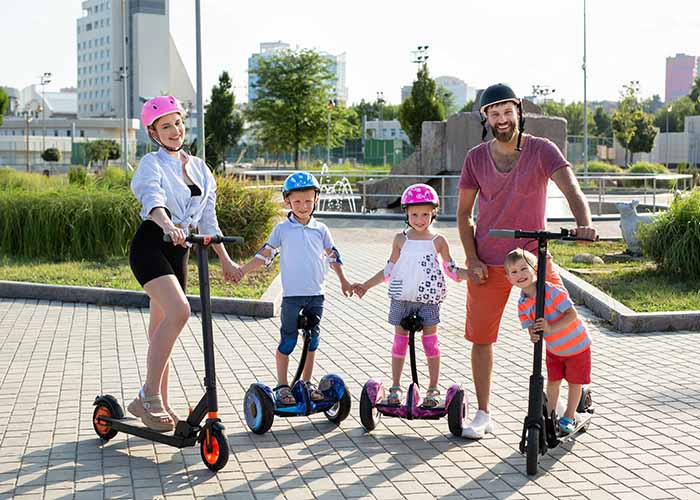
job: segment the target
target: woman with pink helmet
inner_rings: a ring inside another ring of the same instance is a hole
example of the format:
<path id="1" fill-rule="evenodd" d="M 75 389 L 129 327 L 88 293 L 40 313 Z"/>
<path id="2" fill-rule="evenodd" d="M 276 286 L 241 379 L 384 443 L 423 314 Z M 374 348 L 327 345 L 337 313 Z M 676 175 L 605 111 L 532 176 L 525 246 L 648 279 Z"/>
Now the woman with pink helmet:
<path id="1" fill-rule="evenodd" d="M 146 379 L 138 395 L 127 407 L 128 411 L 141 419 L 146 426 L 157 431 L 167 432 L 173 429 L 177 419 L 168 402 L 169 358 L 175 342 L 190 317 L 190 308 L 185 295 L 189 249 L 185 242 L 186 235 L 195 227 L 200 234 L 221 234 L 216 215 L 216 181 L 203 160 L 187 153 L 183 149 L 185 138 L 184 109 L 174 96 L 157 96 L 144 103 L 141 115 L 141 120 L 151 140 L 160 147 L 158 151 L 145 155 L 140 161 L 131 183 L 132 191 L 143 207 L 140 213 L 143 221 L 132 240 L 130 248 L 130 265 L 133 273 L 150 298 L 149 339 Z M 240 268 L 229 257 L 223 244 L 212 245 L 220 260 L 225 279 L 236 282 L 241 276 Z M 163 242 L 164 235 L 168 235 L 172 243 Z"/>
<path id="2" fill-rule="evenodd" d="M 401 320 L 415 312 L 421 317 L 423 326 L 422 341 L 428 362 L 429 384 L 423 403 L 424 408 L 434 408 L 440 404 L 438 383 L 440 367 L 440 353 L 436 327 L 440 321 L 440 306 L 446 295 L 446 286 L 443 270 L 454 280 L 466 279 L 467 271 L 455 266 L 446 238 L 432 229 L 439 205 L 439 198 L 435 189 L 426 184 L 414 184 L 405 189 L 401 198 L 401 206 L 406 215 L 407 229 L 395 235 L 390 256 L 385 268 L 363 283 L 355 286 L 355 291 L 360 298 L 371 288 L 386 281 L 389 285 L 390 308 L 388 322 L 396 327 L 392 352 L 392 382 L 387 403 L 391 405 L 401 405 L 402 398 L 401 376 L 408 348 L 408 332 L 401 325 Z M 444 262 L 441 268 L 438 257 Z"/>

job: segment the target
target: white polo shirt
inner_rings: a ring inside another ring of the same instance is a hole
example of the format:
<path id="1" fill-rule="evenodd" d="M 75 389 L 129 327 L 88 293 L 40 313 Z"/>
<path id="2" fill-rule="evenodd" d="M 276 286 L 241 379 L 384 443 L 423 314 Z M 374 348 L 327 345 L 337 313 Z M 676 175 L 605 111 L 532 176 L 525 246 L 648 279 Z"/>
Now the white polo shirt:
<path id="1" fill-rule="evenodd" d="M 267 241 L 270 246 L 279 249 L 283 292 L 283 297 L 300 296 L 310 296 L 323 295 L 325 279 L 329 266 L 327 262 L 325 250 L 333 247 L 333 241 L 329 230 L 326 225 L 312 217 L 308 224 L 304 225 L 298 222 L 292 214 L 287 220 L 276 225 Z"/>

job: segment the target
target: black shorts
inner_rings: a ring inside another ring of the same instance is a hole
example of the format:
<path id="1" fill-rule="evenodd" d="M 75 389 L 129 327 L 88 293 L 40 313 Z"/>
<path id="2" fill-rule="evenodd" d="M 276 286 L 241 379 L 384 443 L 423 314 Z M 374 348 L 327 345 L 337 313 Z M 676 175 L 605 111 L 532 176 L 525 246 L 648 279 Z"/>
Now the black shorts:
<path id="1" fill-rule="evenodd" d="M 130 267 L 138 282 L 143 286 L 154 279 L 166 275 L 174 275 L 186 293 L 187 275 L 187 265 L 189 253 L 189 249 L 163 241 L 163 231 L 154 221 L 146 220 L 140 225 L 131 242 L 129 256 Z"/>

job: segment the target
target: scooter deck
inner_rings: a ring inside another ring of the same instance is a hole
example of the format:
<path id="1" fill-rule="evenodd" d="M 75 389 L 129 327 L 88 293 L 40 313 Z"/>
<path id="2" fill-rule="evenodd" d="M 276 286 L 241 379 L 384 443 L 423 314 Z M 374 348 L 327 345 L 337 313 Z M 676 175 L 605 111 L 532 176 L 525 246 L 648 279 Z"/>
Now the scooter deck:
<path id="1" fill-rule="evenodd" d="M 146 427 L 140 419 L 132 417 L 126 417 L 119 419 L 108 417 L 102 417 L 101 420 L 108 422 L 111 428 L 124 433 L 176 447 L 181 448 L 192 446 L 196 443 L 197 437 L 196 433 L 186 437 L 180 435 L 176 435 L 174 430 L 165 432 L 158 432 Z"/>
<path id="2" fill-rule="evenodd" d="M 589 413 L 585 413 L 581 414 L 577 414 L 577 424 L 573 431 L 567 434 L 563 434 L 557 431 L 557 437 L 560 443 L 564 443 L 573 439 L 579 434 L 587 431 L 592 419 L 593 415 Z"/>
<path id="3" fill-rule="evenodd" d="M 402 405 L 389 404 L 387 400 L 383 400 L 376 404 L 374 408 L 382 408 L 393 409 L 401 407 Z M 425 407 L 421 405 L 417 406 L 423 410 L 442 411 L 447 411 L 443 403 L 434 407 Z"/>

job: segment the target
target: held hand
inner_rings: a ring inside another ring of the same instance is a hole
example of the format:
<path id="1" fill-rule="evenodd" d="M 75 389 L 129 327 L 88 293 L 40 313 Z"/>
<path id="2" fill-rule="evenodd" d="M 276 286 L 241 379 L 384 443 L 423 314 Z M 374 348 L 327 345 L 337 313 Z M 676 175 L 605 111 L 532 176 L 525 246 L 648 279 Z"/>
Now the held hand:
<path id="1" fill-rule="evenodd" d="M 177 227 L 173 225 L 172 227 L 164 230 L 164 234 L 166 234 L 170 236 L 173 245 L 177 245 L 186 246 L 185 243 L 186 235 L 183 229 Z"/>
<path id="2" fill-rule="evenodd" d="M 597 239 L 597 232 L 595 228 L 590 226 L 579 226 L 572 230 L 573 236 L 584 239 L 594 241 Z"/>
<path id="3" fill-rule="evenodd" d="M 551 330 L 549 323 L 543 318 L 538 318 L 535 322 L 533 326 L 534 331 L 538 332 L 542 332 L 545 334 L 549 334 Z"/>
<path id="4" fill-rule="evenodd" d="M 222 270 L 226 281 L 237 283 L 243 278 L 244 274 L 240 266 L 239 266 L 230 259 L 225 259 L 227 260 L 222 261 Z"/>
<path id="5" fill-rule="evenodd" d="M 347 281 L 342 281 L 341 284 L 341 289 L 345 297 L 352 297 L 354 290 L 353 285 L 351 284 Z"/>
<path id="6" fill-rule="evenodd" d="M 532 343 L 536 343 L 540 338 L 539 332 L 538 334 L 532 325 L 528 328 L 528 332 Z"/>
<path id="7" fill-rule="evenodd" d="M 477 258 L 467 261 L 467 271 L 469 279 L 475 284 L 483 284 L 488 277 L 488 269 L 486 265 L 481 261 Z"/>
<path id="8" fill-rule="evenodd" d="M 360 283 L 356 283 L 352 285 L 353 287 L 354 292 L 357 296 L 357 297 L 361 299 L 367 293 L 368 289 L 364 284 Z"/>

